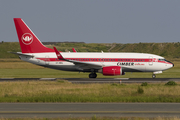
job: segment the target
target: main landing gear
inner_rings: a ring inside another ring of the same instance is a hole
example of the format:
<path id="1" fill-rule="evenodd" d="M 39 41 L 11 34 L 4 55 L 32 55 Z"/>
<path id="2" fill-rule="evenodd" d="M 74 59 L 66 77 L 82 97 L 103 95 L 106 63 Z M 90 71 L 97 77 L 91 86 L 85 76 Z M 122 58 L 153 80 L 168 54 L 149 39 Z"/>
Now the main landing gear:
<path id="1" fill-rule="evenodd" d="M 94 72 L 93 72 L 89 74 L 89 78 L 96 78 L 97 76 L 98 75 Z"/>
<path id="2" fill-rule="evenodd" d="M 155 73 L 154 75 L 153 73 L 152 78 L 155 79 L 156 77 Z"/>

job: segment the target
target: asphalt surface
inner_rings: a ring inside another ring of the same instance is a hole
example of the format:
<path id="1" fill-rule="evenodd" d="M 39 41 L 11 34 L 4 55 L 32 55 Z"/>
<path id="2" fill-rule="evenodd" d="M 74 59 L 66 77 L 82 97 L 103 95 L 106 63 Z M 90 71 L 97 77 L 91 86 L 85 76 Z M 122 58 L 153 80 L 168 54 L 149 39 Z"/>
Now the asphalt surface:
<path id="1" fill-rule="evenodd" d="M 44 117 L 48 118 L 57 117 L 92 117 L 96 114 L 96 117 L 180 117 L 180 103 L 0 103 L 0 117 L 2 118 L 27 117 Z"/>
<path id="2" fill-rule="evenodd" d="M 66 80 L 70 82 L 79 84 L 80 83 L 84 83 L 82 84 L 89 83 L 141 83 L 145 82 L 149 83 L 166 82 L 171 81 L 180 82 L 180 78 L 154 78 L 156 79 L 150 78 L 94 78 L 96 79 L 92 78 L 0 78 L 0 82 L 9 81 L 27 81 L 31 80 L 46 81 L 54 81 L 59 79 Z"/>
<path id="3" fill-rule="evenodd" d="M 180 81 L 180 78 L 154 78 L 156 79 L 150 78 L 98 78 L 94 79 L 90 78 L 65 78 L 63 79 L 70 81 L 68 82 L 77 83 L 142 83 L 144 82 L 151 83 L 164 82 L 173 81 L 177 82 Z"/>

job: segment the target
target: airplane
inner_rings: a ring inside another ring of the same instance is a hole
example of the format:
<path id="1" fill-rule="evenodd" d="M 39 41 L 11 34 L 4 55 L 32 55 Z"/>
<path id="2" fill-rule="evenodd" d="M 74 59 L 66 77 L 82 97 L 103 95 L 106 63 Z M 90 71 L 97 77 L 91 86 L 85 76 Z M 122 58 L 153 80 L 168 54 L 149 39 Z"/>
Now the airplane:
<path id="1" fill-rule="evenodd" d="M 98 77 L 96 73 L 101 73 L 106 76 L 126 75 L 125 74 L 125 72 L 152 72 L 152 78 L 156 78 L 155 74 L 162 73 L 162 71 L 172 68 L 174 65 L 172 62 L 168 61 L 163 57 L 157 55 L 144 53 L 128 53 L 124 52 L 118 53 L 110 53 L 112 52 L 107 53 L 102 51 L 103 52 L 77 52 L 73 50 L 75 52 L 64 52 L 58 51 L 54 46 L 54 49 L 49 48 L 43 45 L 39 39 L 37 37 L 21 18 L 14 18 L 15 27 L 16 29 L 19 42 L 21 49 L 22 52 L 10 52 L 16 54 L 17 54 L 21 60 L 32 63 L 37 65 L 59 70 L 70 71 L 85 72 L 89 72 L 89 78 L 94 78 Z"/>

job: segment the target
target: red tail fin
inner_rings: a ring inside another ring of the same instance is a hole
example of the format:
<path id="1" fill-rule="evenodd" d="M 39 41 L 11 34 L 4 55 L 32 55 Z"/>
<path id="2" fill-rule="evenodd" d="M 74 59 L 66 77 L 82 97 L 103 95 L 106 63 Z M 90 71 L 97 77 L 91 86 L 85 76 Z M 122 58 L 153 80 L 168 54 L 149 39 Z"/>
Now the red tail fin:
<path id="1" fill-rule="evenodd" d="M 25 23 L 21 18 L 14 18 L 14 21 L 17 33 L 19 40 L 20 45 L 21 47 L 22 53 L 34 53 L 49 52 L 54 52 L 54 50 L 49 48 L 45 47 L 41 42 L 31 30 Z"/>

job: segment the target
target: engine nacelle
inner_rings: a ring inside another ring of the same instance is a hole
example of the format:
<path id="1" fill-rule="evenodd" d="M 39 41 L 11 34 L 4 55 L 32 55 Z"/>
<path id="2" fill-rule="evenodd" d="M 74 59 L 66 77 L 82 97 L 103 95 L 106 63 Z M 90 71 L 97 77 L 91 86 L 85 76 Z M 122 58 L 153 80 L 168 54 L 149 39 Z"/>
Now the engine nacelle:
<path id="1" fill-rule="evenodd" d="M 106 66 L 108 67 L 103 67 L 102 71 L 103 75 L 110 76 L 122 75 L 126 75 L 124 74 L 126 73 L 122 72 L 122 68 L 119 66 Z"/>

